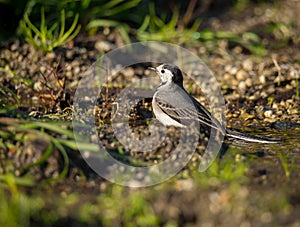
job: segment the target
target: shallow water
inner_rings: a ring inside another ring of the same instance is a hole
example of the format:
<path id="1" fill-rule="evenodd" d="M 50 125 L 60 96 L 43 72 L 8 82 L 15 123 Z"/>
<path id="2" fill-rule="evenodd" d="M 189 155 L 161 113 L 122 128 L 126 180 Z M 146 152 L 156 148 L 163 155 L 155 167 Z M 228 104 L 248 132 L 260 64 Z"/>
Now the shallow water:
<path id="1" fill-rule="evenodd" d="M 283 130 L 275 130 L 259 133 L 259 135 L 274 138 L 281 138 L 282 140 L 275 144 L 240 143 L 231 144 L 230 146 L 236 148 L 238 152 L 246 159 L 250 161 L 250 180 L 259 185 L 262 183 L 268 188 L 277 185 L 279 191 L 286 187 L 290 190 L 291 186 L 294 191 L 299 191 L 300 185 L 300 142 L 300 132 L 298 127 L 293 129 Z"/>

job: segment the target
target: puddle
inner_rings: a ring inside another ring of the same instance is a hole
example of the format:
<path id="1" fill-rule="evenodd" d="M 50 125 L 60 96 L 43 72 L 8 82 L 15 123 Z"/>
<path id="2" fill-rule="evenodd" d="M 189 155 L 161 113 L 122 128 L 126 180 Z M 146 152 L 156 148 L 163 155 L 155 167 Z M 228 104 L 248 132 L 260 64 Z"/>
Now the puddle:
<path id="1" fill-rule="evenodd" d="M 256 143 L 230 144 L 230 147 L 234 147 L 237 152 L 245 158 L 249 163 L 249 178 L 252 185 L 261 189 L 261 185 L 262 187 L 280 191 L 284 190 L 289 192 L 294 195 L 295 189 L 300 187 L 300 132 L 298 128 L 294 129 L 275 131 L 268 131 L 257 134 L 266 137 L 280 138 L 283 140 L 275 144 L 258 144 Z"/>

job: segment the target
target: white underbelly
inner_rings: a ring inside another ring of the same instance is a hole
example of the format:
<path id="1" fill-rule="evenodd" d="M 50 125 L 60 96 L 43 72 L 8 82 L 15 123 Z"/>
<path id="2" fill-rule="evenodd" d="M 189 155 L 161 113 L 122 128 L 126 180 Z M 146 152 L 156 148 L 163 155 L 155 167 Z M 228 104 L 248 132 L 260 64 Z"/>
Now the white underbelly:
<path id="1" fill-rule="evenodd" d="M 168 126 L 182 127 L 186 127 L 175 120 L 173 119 L 162 111 L 157 105 L 156 103 L 152 101 L 152 108 L 155 116 L 157 120 L 159 120 L 163 125 Z"/>

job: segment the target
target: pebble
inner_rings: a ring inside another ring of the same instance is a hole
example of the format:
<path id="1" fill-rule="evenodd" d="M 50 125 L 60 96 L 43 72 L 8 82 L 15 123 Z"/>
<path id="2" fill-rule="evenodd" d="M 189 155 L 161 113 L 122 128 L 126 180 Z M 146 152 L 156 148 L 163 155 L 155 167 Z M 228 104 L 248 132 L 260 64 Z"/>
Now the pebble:
<path id="1" fill-rule="evenodd" d="M 79 51 L 80 54 L 86 54 L 87 53 L 87 49 L 85 48 L 80 48 Z"/>
<path id="2" fill-rule="evenodd" d="M 71 62 L 71 66 L 73 67 L 81 65 L 79 64 L 81 63 L 77 60 L 75 60 Z"/>
<path id="3" fill-rule="evenodd" d="M 252 85 L 252 79 L 248 78 L 245 80 L 245 83 L 247 87 L 251 87 Z"/>
<path id="4" fill-rule="evenodd" d="M 272 86 L 268 88 L 267 87 L 266 92 L 269 94 L 273 94 L 275 91 L 276 90 L 275 87 Z"/>
<path id="5" fill-rule="evenodd" d="M 226 73 L 227 72 L 231 72 L 230 71 L 232 67 L 231 65 L 226 65 L 224 69 Z"/>
<path id="6" fill-rule="evenodd" d="M 253 70 L 253 62 L 249 59 L 247 59 L 242 62 L 242 66 L 244 70 L 249 72 Z"/>
<path id="7" fill-rule="evenodd" d="M 274 102 L 272 105 L 273 110 L 274 109 L 278 109 L 279 108 L 277 103 Z"/>
<path id="8" fill-rule="evenodd" d="M 231 81 L 233 78 L 231 74 L 227 73 L 225 73 L 224 76 L 224 81 Z"/>
<path id="9" fill-rule="evenodd" d="M 75 68 L 74 66 L 73 73 L 74 75 L 75 73 L 75 75 L 80 73 L 80 68 L 81 67 L 77 66 Z"/>
<path id="10" fill-rule="evenodd" d="M 21 62 L 23 61 L 23 57 L 24 56 L 20 55 L 18 56 L 18 60 L 16 61 Z"/>
<path id="11" fill-rule="evenodd" d="M 287 110 L 288 114 L 293 115 L 293 114 L 298 115 L 299 113 L 300 112 L 296 109 L 289 109 Z"/>
<path id="12" fill-rule="evenodd" d="M 72 74 L 73 76 L 72 72 L 69 71 L 68 70 L 65 74 L 67 78 L 72 78 Z"/>
<path id="13" fill-rule="evenodd" d="M 272 118 L 273 114 L 273 111 L 272 110 L 268 110 L 264 112 L 264 116 L 267 118 Z"/>
<path id="14" fill-rule="evenodd" d="M 33 85 L 35 91 L 41 91 L 43 86 L 41 82 L 42 81 L 38 81 L 34 83 L 34 87 Z"/>
<path id="15" fill-rule="evenodd" d="M 285 100 L 281 100 L 280 102 L 280 106 L 285 107 L 286 105 L 284 101 Z"/>
<path id="16" fill-rule="evenodd" d="M 237 81 L 238 80 L 245 80 L 248 76 L 247 72 L 243 70 L 239 70 L 236 74 Z"/>
<path id="17" fill-rule="evenodd" d="M 46 67 L 42 65 L 43 66 L 40 66 L 39 70 L 42 74 L 46 72 Z"/>
<path id="18" fill-rule="evenodd" d="M 266 83 L 266 79 L 264 75 L 260 75 L 262 76 L 259 76 L 259 80 L 261 84 L 265 84 Z"/>
<path id="19" fill-rule="evenodd" d="M 230 68 L 229 72 L 231 75 L 235 75 L 238 71 L 238 68 L 236 67 L 231 67 L 231 70 Z"/>
<path id="20" fill-rule="evenodd" d="M 245 82 L 243 81 L 241 81 L 238 86 L 238 87 L 243 93 L 245 91 L 247 87 Z"/>
<path id="21" fill-rule="evenodd" d="M 260 97 L 256 94 L 255 95 L 249 96 L 249 100 L 256 100 Z"/>
<path id="22" fill-rule="evenodd" d="M 299 78 L 299 71 L 295 69 L 291 69 L 290 73 L 290 77 L 295 78 Z"/>
<path id="23" fill-rule="evenodd" d="M 66 58 L 71 59 L 72 59 L 74 55 L 74 51 L 72 50 L 67 50 L 66 53 Z"/>
<path id="24" fill-rule="evenodd" d="M 34 105 L 36 105 L 40 104 L 40 98 L 36 96 L 33 96 L 31 99 L 31 103 Z M 34 111 L 37 112 L 36 115 L 33 116 L 38 116 L 38 111 Z M 34 114 L 33 112 L 32 114 Z"/>
<path id="25" fill-rule="evenodd" d="M 100 52 L 107 52 L 115 48 L 116 48 L 112 43 L 105 41 L 97 41 L 95 44 L 95 48 Z"/>
<path id="26" fill-rule="evenodd" d="M 127 68 L 123 70 L 122 73 L 126 76 L 130 77 L 134 76 L 135 72 L 133 68 Z"/>
<path id="27" fill-rule="evenodd" d="M 15 51 L 19 49 L 20 45 L 20 41 L 18 40 L 17 40 L 11 45 L 10 49 L 11 51 Z"/>
<path id="28" fill-rule="evenodd" d="M 57 57 L 56 56 L 55 52 L 50 52 L 46 54 L 46 58 L 49 60 L 53 60 Z"/>
<path id="29" fill-rule="evenodd" d="M 235 46 L 237 47 L 233 48 L 233 52 L 237 54 L 238 54 L 242 53 L 243 49 L 241 46 Z"/>

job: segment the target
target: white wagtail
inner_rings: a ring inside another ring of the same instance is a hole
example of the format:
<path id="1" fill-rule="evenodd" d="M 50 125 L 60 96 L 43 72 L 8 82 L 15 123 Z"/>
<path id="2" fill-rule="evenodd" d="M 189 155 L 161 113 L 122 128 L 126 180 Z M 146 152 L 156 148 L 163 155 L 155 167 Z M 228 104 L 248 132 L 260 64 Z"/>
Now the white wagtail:
<path id="1" fill-rule="evenodd" d="M 154 70 L 160 77 L 161 82 L 153 96 L 152 107 L 155 116 L 164 126 L 186 127 L 189 121 L 198 121 L 201 126 L 217 129 L 225 136 L 229 139 L 239 140 L 257 143 L 277 143 L 277 139 L 262 138 L 235 131 L 221 127 L 221 123 L 202 105 L 185 90 L 183 86 L 183 76 L 181 70 L 175 65 L 164 63 L 155 68 L 150 67 L 149 69 Z"/>

